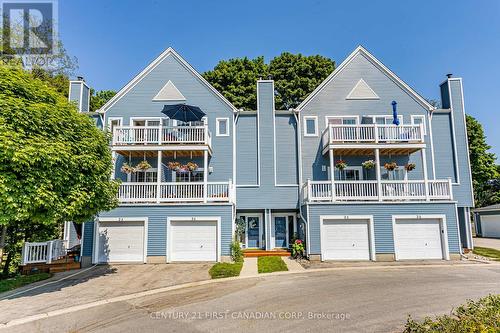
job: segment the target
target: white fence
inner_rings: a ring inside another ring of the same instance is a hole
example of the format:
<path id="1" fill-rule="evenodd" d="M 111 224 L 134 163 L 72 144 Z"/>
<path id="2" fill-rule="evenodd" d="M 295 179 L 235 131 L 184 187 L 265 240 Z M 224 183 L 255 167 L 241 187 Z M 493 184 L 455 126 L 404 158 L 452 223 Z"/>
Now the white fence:
<path id="1" fill-rule="evenodd" d="M 208 126 L 132 126 L 118 126 L 113 128 L 113 136 L 112 145 L 120 145 L 139 144 L 143 145 L 152 144 L 211 144 L 211 135 Z"/>
<path id="2" fill-rule="evenodd" d="M 421 124 L 417 125 L 386 125 L 372 124 L 350 125 L 335 125 L 331 124 L 325 130 L 322 135 L 322 142 L 324 147 L 329 144 L 342 143 L 364 143 L 368 142 L 381 143 L 387 143 L 416 142 L 420 143 L 424 141 L 423 128 Z"/>
<path id="3" fill-rule="evenodd" d="M 380 185 L 377 181 L 334 181 L 333 186 L 331 181 L 308 181 L 303 187 L 302 194 L 304 201 L 410 201 L 441 200 L 452 200 L 452 187 L 451 180 L 427 180 L 427 189 L 425 180 L 409 180 L 407 181 L 380 181 Z"/>
<path id="4" fill-rule="evenodd" d="M 52 240 L 45 242 L 26 242 L 23 247 L 22 254 L 22 260 L 21 265 L 31 264 L 32 263 L 46 263 L 50 264 L 53 261 L 65 256 L 66 254 L 66 250 L 63 240 Z"/>
<path id="5" fill-rule="evenodd" d="M 172 202 L 233 202 L 234 194 L 234 187 L 231 182 L 208 182 L 205 188 L 204 182 L 182 182 L 142 183 L 125 182 L 120 185 L 118 196 L 119 201 L 123 203 Z"/>

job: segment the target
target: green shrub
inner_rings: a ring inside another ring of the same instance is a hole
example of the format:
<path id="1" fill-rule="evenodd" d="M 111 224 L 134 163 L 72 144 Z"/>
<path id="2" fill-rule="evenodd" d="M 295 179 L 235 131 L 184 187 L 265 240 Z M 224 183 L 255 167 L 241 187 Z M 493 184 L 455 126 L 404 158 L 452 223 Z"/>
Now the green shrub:
<path id="1" fill-rule="evenodd" d="M 439 316 L 434 319 L 427 317 L 421 322 L 416 321 L 409 317 L 405 327 L 405 333 L 428 333 L 433 332 L 438 333 L 471 333 L 476 332 L 481 333 L 500 332 L 500 295 L 490 295 L 476 301 L 469 300 L 466 304 L 460 306 L 449 315 Z"/>
<path id="2" fill-rule="evenodd" d="M 265 257 L 259 257 L 257 262 L 258 266 L 258 272 L 261 273 L 269 273 L 279 271 L 288 271 L 288 268 L 286 264 L 282 259 L 281 257 L 277 256 L 269 256 Z"/>
<path id="3" fill-rule="evenodd" d="M 209 273 L 212 279 L 224 278 L 228 277 L 239 276 L 241 270 L 243 265 L 243 262 L 237 262 L 235 263 L 216 263 L 209 271 Z"/>
<path id="4" fill-rule="evenodd" d="M 236 240 L 231 243 L 231 257 L 234 262 L 243 262 L 243 252 L 240 245 L 239 241 L 236 241 Z"/>

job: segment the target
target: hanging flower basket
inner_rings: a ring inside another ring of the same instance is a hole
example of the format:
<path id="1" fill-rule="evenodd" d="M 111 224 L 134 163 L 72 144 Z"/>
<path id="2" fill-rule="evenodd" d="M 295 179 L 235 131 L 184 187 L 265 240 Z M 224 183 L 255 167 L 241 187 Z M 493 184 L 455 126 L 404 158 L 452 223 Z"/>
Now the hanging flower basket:
<path id="1" fill-rule="evenodd" d="M 347 168 L 348 167 L 347 163 L 343 160 L 340 160 L 336 162 L 335 167 L 340 170 L 343 170 Z"/>
<path id="2" fill-rule="evenodd" d="M 147 162 L 149 161 L 144 160 L 140 162 L 136 167 L 137 170 L 146 170 L 151 168 L 151 165 Z"/>
<path id="3" fill-rule="evenodd" d="M 375 166 L 375 162 L 372 160 L 367 160 L 362 163 L 362 167 L 366 169 L 373 169 Z"/>
<path id="4" fill-rule="evenodd" d="M 389 162 L 384 164 L 384 168 L 389 171 L 393 171 L 398 168 L 398 166 L 396 162 Z"/>
<path id="5" fill-rule="evenodd" d="M 168 162 L 167 165 L 168 169 L 175 171 L 177 171 L 181 168 L 181 164 L 178 162 Z"/>
<path id="6" fill-rule="evenodd" d="M 186 165 L 183 165 L 179 167 L 176 171 L 180 172 L 181 173 L 187 173 L 191 171 L 187 168 L 187 166 Z"/>
<path id="7" fill-rule="evenodd" d="M 410 171 L 414 170 L 416 168 L 416 164 L 414 163 L 407 163 L 404 168 L 405 168 L 405 170 L 409 172 Z"/>
<path id="8" fill-rule="evenodd" d="M 194 171 L 198 169 L 198 165 L 196 163 L 192 162 L 188 162 L 185 166 L 189 171 Z"/>
<path id="9" fill-rule="evenodd" d="M 128 164 L 129 163 L 124 163 L 121 168 L 121 171 L 124 173 L 128 174 L 135 173 L 137 170 L 133 167 Z"/>

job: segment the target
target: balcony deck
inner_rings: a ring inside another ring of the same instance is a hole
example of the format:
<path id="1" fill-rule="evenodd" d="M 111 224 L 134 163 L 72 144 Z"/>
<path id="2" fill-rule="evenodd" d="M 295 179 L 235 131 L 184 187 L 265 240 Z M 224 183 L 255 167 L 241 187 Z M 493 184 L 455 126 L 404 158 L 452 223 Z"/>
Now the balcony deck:
<path id="1" fill-rule="evenodd" d="M 381 155 L 390 154 L 406 154 L 415 152 L 422 148 L 425 148 L 423 125 L 387 125 L 371 124 L 349 125 L 337 125 L 331 124 L 322 132 L 322 142 L 323 154 L 325 154 L 331 149 L 335 149 L 336 153 L 343 155 L 368 155 L 372 154 L 374 149 L 380 149 Z"/>

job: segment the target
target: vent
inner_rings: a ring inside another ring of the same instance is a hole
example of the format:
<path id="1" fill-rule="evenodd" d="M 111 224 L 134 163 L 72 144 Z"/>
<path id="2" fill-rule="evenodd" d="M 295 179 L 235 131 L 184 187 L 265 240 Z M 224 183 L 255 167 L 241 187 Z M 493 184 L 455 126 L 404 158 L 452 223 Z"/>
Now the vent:
<path id="1" fill-rule="evenodd" d="M 163 87 L 156 95 L 153 99 L 153 101 L 185 101 L 186 99 L 182 94 L 170 80 Z"/>
<path id="2" fill-rule="evenodd" d="M 350 92 L 346 98 L 347 99 L 359 100 L 372 99 L 379 99 L 379 97 L 362 78 L 358 82 Z"/>

